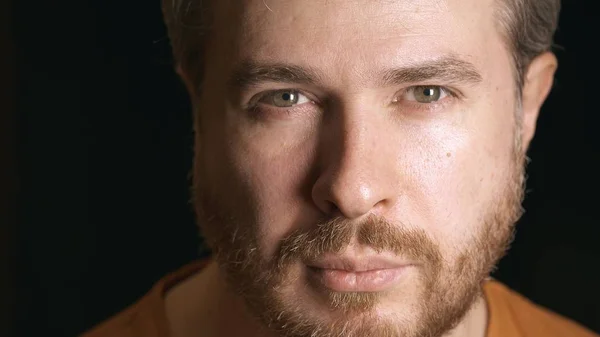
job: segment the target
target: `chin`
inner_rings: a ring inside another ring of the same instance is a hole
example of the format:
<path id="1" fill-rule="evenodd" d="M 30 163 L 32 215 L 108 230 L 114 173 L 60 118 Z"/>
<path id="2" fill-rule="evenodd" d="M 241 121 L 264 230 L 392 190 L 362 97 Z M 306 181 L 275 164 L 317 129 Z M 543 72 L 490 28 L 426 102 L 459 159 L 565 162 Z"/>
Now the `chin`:
<path id="1" fill-rule="evenodd" d="M 264 290 L 259 298 L 254 298 L 252 310 L 264 324 L 280 336 L 287 337 L 308 337 L 312 336 L 327 337 L 354 337 L 365 336 L 388 337 L 438 337 L 452 329 L 465 315 L 474 302 L 478 291 L 473 287 L 471 292 L 464 286 L 454 286 L 448 282 L 431 284 L 418 268 L 410 271 L 392 288 L 385 291 L 373 292 L 346 292 L 334 291 L 311 281 L 305 269 L 296 265 L 283 277 Z M 462 289 L 463 291 L 452 293 L 452 289 Z"/>
<path id="2" fill-rule="evenodd" d="M 422 336 L 417 332 L 420 328 L 423 314 L 420 307 L 416 304 L 422 300 L 422 293 L 416 290 L 423 288 L 405 280 L 402 288 L 378 292 L 338 292 L 322 288 L 317 288 L 310 282 L 305 282 L 302 277 L 296 276 L 286 282 L 287 286 L 278 288 L 280 292 L 272 295 L 274 300 L 266 322 L 272 329 L 278 331 L 278 335 L 288 337 L 317 336 L 321 337 L 338 336 L 350 337 L 367 336 L 390 337 L 401 336 Z"/>

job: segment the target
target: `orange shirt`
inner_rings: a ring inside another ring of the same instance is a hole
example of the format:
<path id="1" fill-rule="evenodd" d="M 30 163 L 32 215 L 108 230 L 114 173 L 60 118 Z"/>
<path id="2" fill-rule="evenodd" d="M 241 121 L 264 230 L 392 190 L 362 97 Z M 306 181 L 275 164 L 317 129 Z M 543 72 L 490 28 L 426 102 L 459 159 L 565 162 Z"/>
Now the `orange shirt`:
<path id="1" fill-rule="evenodd" d="M 489 319 L 486 337 L 600 337 L 600 336 L 570 320 L 537 305 L 500 283 L 496 281 L 487 281 L 484 286 L 484 292 L 488 306 L 489 314 Z M 84 334 L 82 337 L 169 337 L 169 332 L 165 309 L 164 295 L 169 288 L 200 270 L 206 265 L 206 261 L 199 261 L 186 266 L 157 282 L 150 292 L 130 307 Z"/>

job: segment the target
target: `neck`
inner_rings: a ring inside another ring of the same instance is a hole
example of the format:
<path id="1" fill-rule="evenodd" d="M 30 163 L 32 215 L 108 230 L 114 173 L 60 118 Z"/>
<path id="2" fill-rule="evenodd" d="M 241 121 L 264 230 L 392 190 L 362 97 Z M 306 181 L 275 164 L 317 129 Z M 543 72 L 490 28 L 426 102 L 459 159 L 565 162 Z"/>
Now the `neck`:
<path id="1" fill-rule="evenodd" d="M 176 286 L 168 292 L 165 299 L 167 318 L 170 328 L 170 337 L 216 337 L 220 336 L 269 337 L 276 337 L 273 333 L 268 331 L 249 314 L 241 298 L 230 291 L 215 261 L 211 262 L 205 269 Z M 484 297 L 480 296 L 456 328 L 446 334 L 445 337 L 485 337 L 488 318 L 487 306 Z"/>
<path id="2" fill-rule="evenodd" d="M 485 337 L 487 333 L 488 317 L 488 312 L 487 303 L 483 294 L 481 294 L 476 300 L 468 312 L 458 325 L 454 329 L 447 333 L 444 337 L 460 337 L 464 336 L 469 337 Z"/>
<path id="3" fill-rule="evenodd" d="M 216 337 L 220 336 L 271 337 L 269 333 L 248 313 L 242 299 L 230 291 L 214 259 L 201 271 L 175 287 L 167 293 L 165 301 L 167 317 L 170 328 L 170 337 Z"/>

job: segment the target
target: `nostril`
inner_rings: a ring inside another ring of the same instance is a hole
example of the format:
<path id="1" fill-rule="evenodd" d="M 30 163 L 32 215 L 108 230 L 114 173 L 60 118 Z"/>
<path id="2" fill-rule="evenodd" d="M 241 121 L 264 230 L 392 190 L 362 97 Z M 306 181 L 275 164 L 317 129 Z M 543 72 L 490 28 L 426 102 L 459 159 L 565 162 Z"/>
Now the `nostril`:
<path id="1" fill-rule="evenodd" d="M 328 211 L 328 215 L 334 216 L 341 215 L 341 211 L 340 209 L 335 202 L 329 201 L 327 201 L 328 206 L 327 213 Z"/>

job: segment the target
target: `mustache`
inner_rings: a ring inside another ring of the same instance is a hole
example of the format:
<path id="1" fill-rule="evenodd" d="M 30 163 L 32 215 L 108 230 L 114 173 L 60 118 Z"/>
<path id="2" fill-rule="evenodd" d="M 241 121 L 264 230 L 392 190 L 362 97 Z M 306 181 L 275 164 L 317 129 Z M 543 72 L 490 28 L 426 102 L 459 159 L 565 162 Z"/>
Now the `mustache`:
<path id="1" fill-rule="evenodd" d="M 354 238 L 358 244 L 372 248 L 378 253 L 391 252 L 398 256 L 406 257 L 416 261 L 420 261 L 435 267 L 441 266 L 442 256 L 438 247 L 424 230 L 409 228 L 403 225 L 394 225 L 381 216 L 371 215 L 362 221 L 357 223 L 342 217 L 338 217 L 318 222 L 315 226 L 307 229 L 295 231 L 282 240 L 278 253 L 277 264 L 280 270 L 293 261 L 303 260 L 308 261 L 313 260 L 327 253 L 340 253 L 350 245 Z"/>

